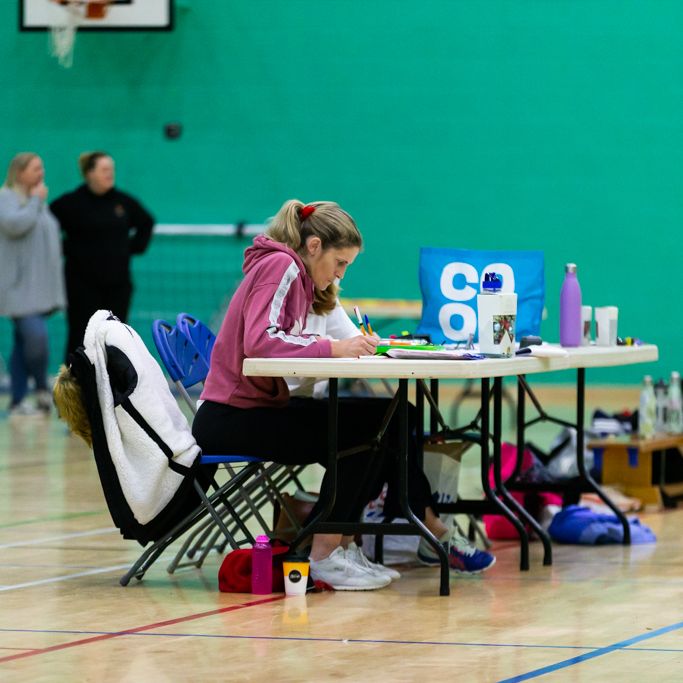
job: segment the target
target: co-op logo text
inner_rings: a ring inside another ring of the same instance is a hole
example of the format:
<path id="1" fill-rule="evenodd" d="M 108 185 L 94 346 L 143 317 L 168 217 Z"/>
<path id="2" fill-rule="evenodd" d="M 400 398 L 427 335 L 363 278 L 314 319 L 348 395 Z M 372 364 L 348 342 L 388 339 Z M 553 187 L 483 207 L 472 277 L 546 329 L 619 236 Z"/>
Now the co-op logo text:
<path id="1" fill-rule="evenodd" d="M 515 289 L 515 282 L 513 269 L 509 264 L 498 262 L 487 264 L 480 273 L 473 265 L 463 262 L 453 262 L 448 264 L 443 268 L 440 278 L 440 290 L 443 296 L 451 302 L 442 305 L 439 311 L 439 324 L 445 336 L 455 341 L 463 341 L 468 339 L 470 335 L 475 335 L 477 330 L 476 297 L 480 290 L 481 284 L 485 273 L 494 272 L 502 276 L 502 292 L 514 293 Z"/>

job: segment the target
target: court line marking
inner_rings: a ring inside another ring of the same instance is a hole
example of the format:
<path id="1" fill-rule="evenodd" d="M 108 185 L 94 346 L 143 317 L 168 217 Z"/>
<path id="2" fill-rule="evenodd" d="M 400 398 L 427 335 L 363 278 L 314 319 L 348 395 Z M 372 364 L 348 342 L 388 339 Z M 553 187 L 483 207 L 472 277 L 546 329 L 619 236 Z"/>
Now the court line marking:
<path id="1" fill-rule="evenodd" d="M 678 622 L 671 625 L 612 644 L 584 654 L 543 667 L 510 678 L 502 679 L 497 683 L 516 683 L 534 678 L 550 673 L 617 651 L 626 649 L 629 645 L 656 637 L 683 628 L 683 622 Z"/>
<path id="2" fill-rule="evenodd" d="M 286 599 L 284 594 L 239 604 L 184 616 L 117 632 L 104 634 L 47 647 L 17 654 L 0 657 L 0 664 L 7 662 L 48 653 L 101 641 L 114 639 L 122 636 L 133 635 L 157 628 L 161 628 L 175 624 L 182 623 L 246 608 L 278 601 Z"/>
<path id="3" fill-rule="evenodd" d="M 421 641 L 327 637 L 274 636 L 262 635 L 220 634 L 190 633 L 162 633 L 136 632 L 128 635 L 146 637 L 175 638 L 179 637 L 184 638 L 238 639 L 253 640 L 345 643 L 368 644 L 425 645 L 452 646 L 469 646 L 501 648 L 528 648 L 551 649 L 592 650 L 597 646 L 561 645 L 507 644 L 448 641 Z M 0 632 L 21 633 L 38 633 L 88 635 L 111 635 L 118 632 L 50 629 L 18 629 L 0 628 Z"/>
<path id="4" fill-rule="evenodd" d="M 422 641 L 348 638 L 279 636 L 193 633 L 188 632 L 170 633 L 131 632 L 127 635 L 135 636 L 167 638 L 190 638 L 235 639 L 281 641 L 316 642 L 367 644 L 424 645 L 502 648 L 535 649 L 583 650 L 597 651 L 605 648 L 594 646 L 566 645 L 542 645 L 526 643 L 492 643 L 453 641 Z M 0 628 L 0 632 L 19 633 L 25 633 L 87 635 L 116 635 L 120 632 L 53 629 L 20 629 Z M 614 647 L 618 651 L 653 652 L 669 652 L 678 653 L 683 652 L 682 648 L 654 648 Z"/>
<path id="5" fill-rule="evenodd" d="M 0 544 L 0 549 L 29 546 L 56 541 L 89 536 L 102 535 L 119 531 L 114 527 L 106 527 L 87 531 L 70 533 L 58 536 L 39 538 L 30 540 L 4 544 Z"/>
<path id="6" fill-rule="evenodd" d="M 125 569 L 129 568 L 130 563 L 116 565 L 94 569 L 82 572 L 43 579 L 18 584 L 6 585 L 0 586 L 0 592 L 4 592 L 14 590 L 64 581 L 91 575 L 105 573 L 111 571 Z"/>
<path id="7" fill-rule="evenodd" d="M 57 563 L 46 564 L 24 563 L 0 563 L 0 568 L 7 569 L 32 569 L 36 568 L 51 569 L 80 569 L 84 570 L 89 569 L 94 569 L 98 568 L 97 566 L 84 564 L 77 565 L 73 565 Z"/>
<path id="8" fill-rule="evenodd" d="M 101 510 L 96 511 L 90 511 L 75 513 L 69 513 L 61 515 L 32 518 L 15 522 L 3 524 L 0 524 L 0 529 L 5 529 L 32 524 L 49 522 L 54 521 L 60 521 L 103 514 L 107 511 Z"/>

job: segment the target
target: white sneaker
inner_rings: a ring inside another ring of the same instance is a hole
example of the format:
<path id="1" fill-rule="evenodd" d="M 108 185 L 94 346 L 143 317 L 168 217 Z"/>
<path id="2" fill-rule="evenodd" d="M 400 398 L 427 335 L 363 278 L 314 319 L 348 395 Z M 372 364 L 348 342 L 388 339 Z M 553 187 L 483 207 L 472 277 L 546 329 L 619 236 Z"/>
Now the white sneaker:
<path id="1" fill-rule="evenodd" d="M 347 559 L 345 550 L 339 545 L 327 558 L 318 561 L 310 560 L 310 574 L 313 579 L 326 583 L 336 590 L 356 591 L 380 589 L 392 582 L 388 576 L 371 573 Z"/>
<path id="2" fill-rule="evenodd" d="M 374 563 L 369 560 L 355 542 L 350 542 L 346 551 L 346 556 L 349 561 L 372 573 L 389 577 L 393 581 L 401 578 L 401 574 L 394 569 L 378 563 Z"/>
<path id="3" fill-rule="evenodd" d="M 27 399 L 23 399 L 21 402 L 9 408 L 9 417 L 33 417 L 42 415 L 43 413 L 31 404 Z"/>
<path id="4" fill-rule="evenodd" d="M 52 394 L 46 390 L 38 390 L 35 395 L 36 401 L 36 406 L 38 410 L 45 414 L 50 414 L 53 404 Z"/>

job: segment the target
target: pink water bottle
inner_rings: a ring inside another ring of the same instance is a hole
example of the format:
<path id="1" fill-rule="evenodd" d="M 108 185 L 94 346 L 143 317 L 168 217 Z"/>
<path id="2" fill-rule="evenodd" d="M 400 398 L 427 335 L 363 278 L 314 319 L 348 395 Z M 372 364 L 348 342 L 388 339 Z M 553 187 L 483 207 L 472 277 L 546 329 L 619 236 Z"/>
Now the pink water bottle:
<path id="1" fill-rule="evenodd" d="M 272 549 L 267 535 L 260 535 L 255 538 L 255 543 L 252 549 L 252 571 L 251 578 L 253 594 L 263 595 L 272 593 Z"/>
<path id="2" fill-rule="evenodd" d="M 582 302 L 581 289 L 576 274 L 577 266 L 573 263 L 568 263 L 565 268 L 565 278 L 561 288 L 560 299 L 560 344 L 564 347 L 579 347 L 582 342 L 582 319 L 581 312 Z"/>

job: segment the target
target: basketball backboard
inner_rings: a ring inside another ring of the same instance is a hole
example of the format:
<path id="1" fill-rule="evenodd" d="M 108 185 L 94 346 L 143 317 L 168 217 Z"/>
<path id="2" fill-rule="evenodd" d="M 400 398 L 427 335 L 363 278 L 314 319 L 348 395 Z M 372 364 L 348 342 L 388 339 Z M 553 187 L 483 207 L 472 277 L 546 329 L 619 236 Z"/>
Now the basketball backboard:
<path id="1" fill-rule="evenodd" d="M 78 30 L 102 31 L 171 30 L 173 26 L 173 0 L 110 0 L 105 17 L 94 19 L 83 18 L 79 23 Z M 51 0 L 19 0 L 19 28 L 23 31 L 42 31 L 50 29 L 62 20 L 64 8 Z"/>

